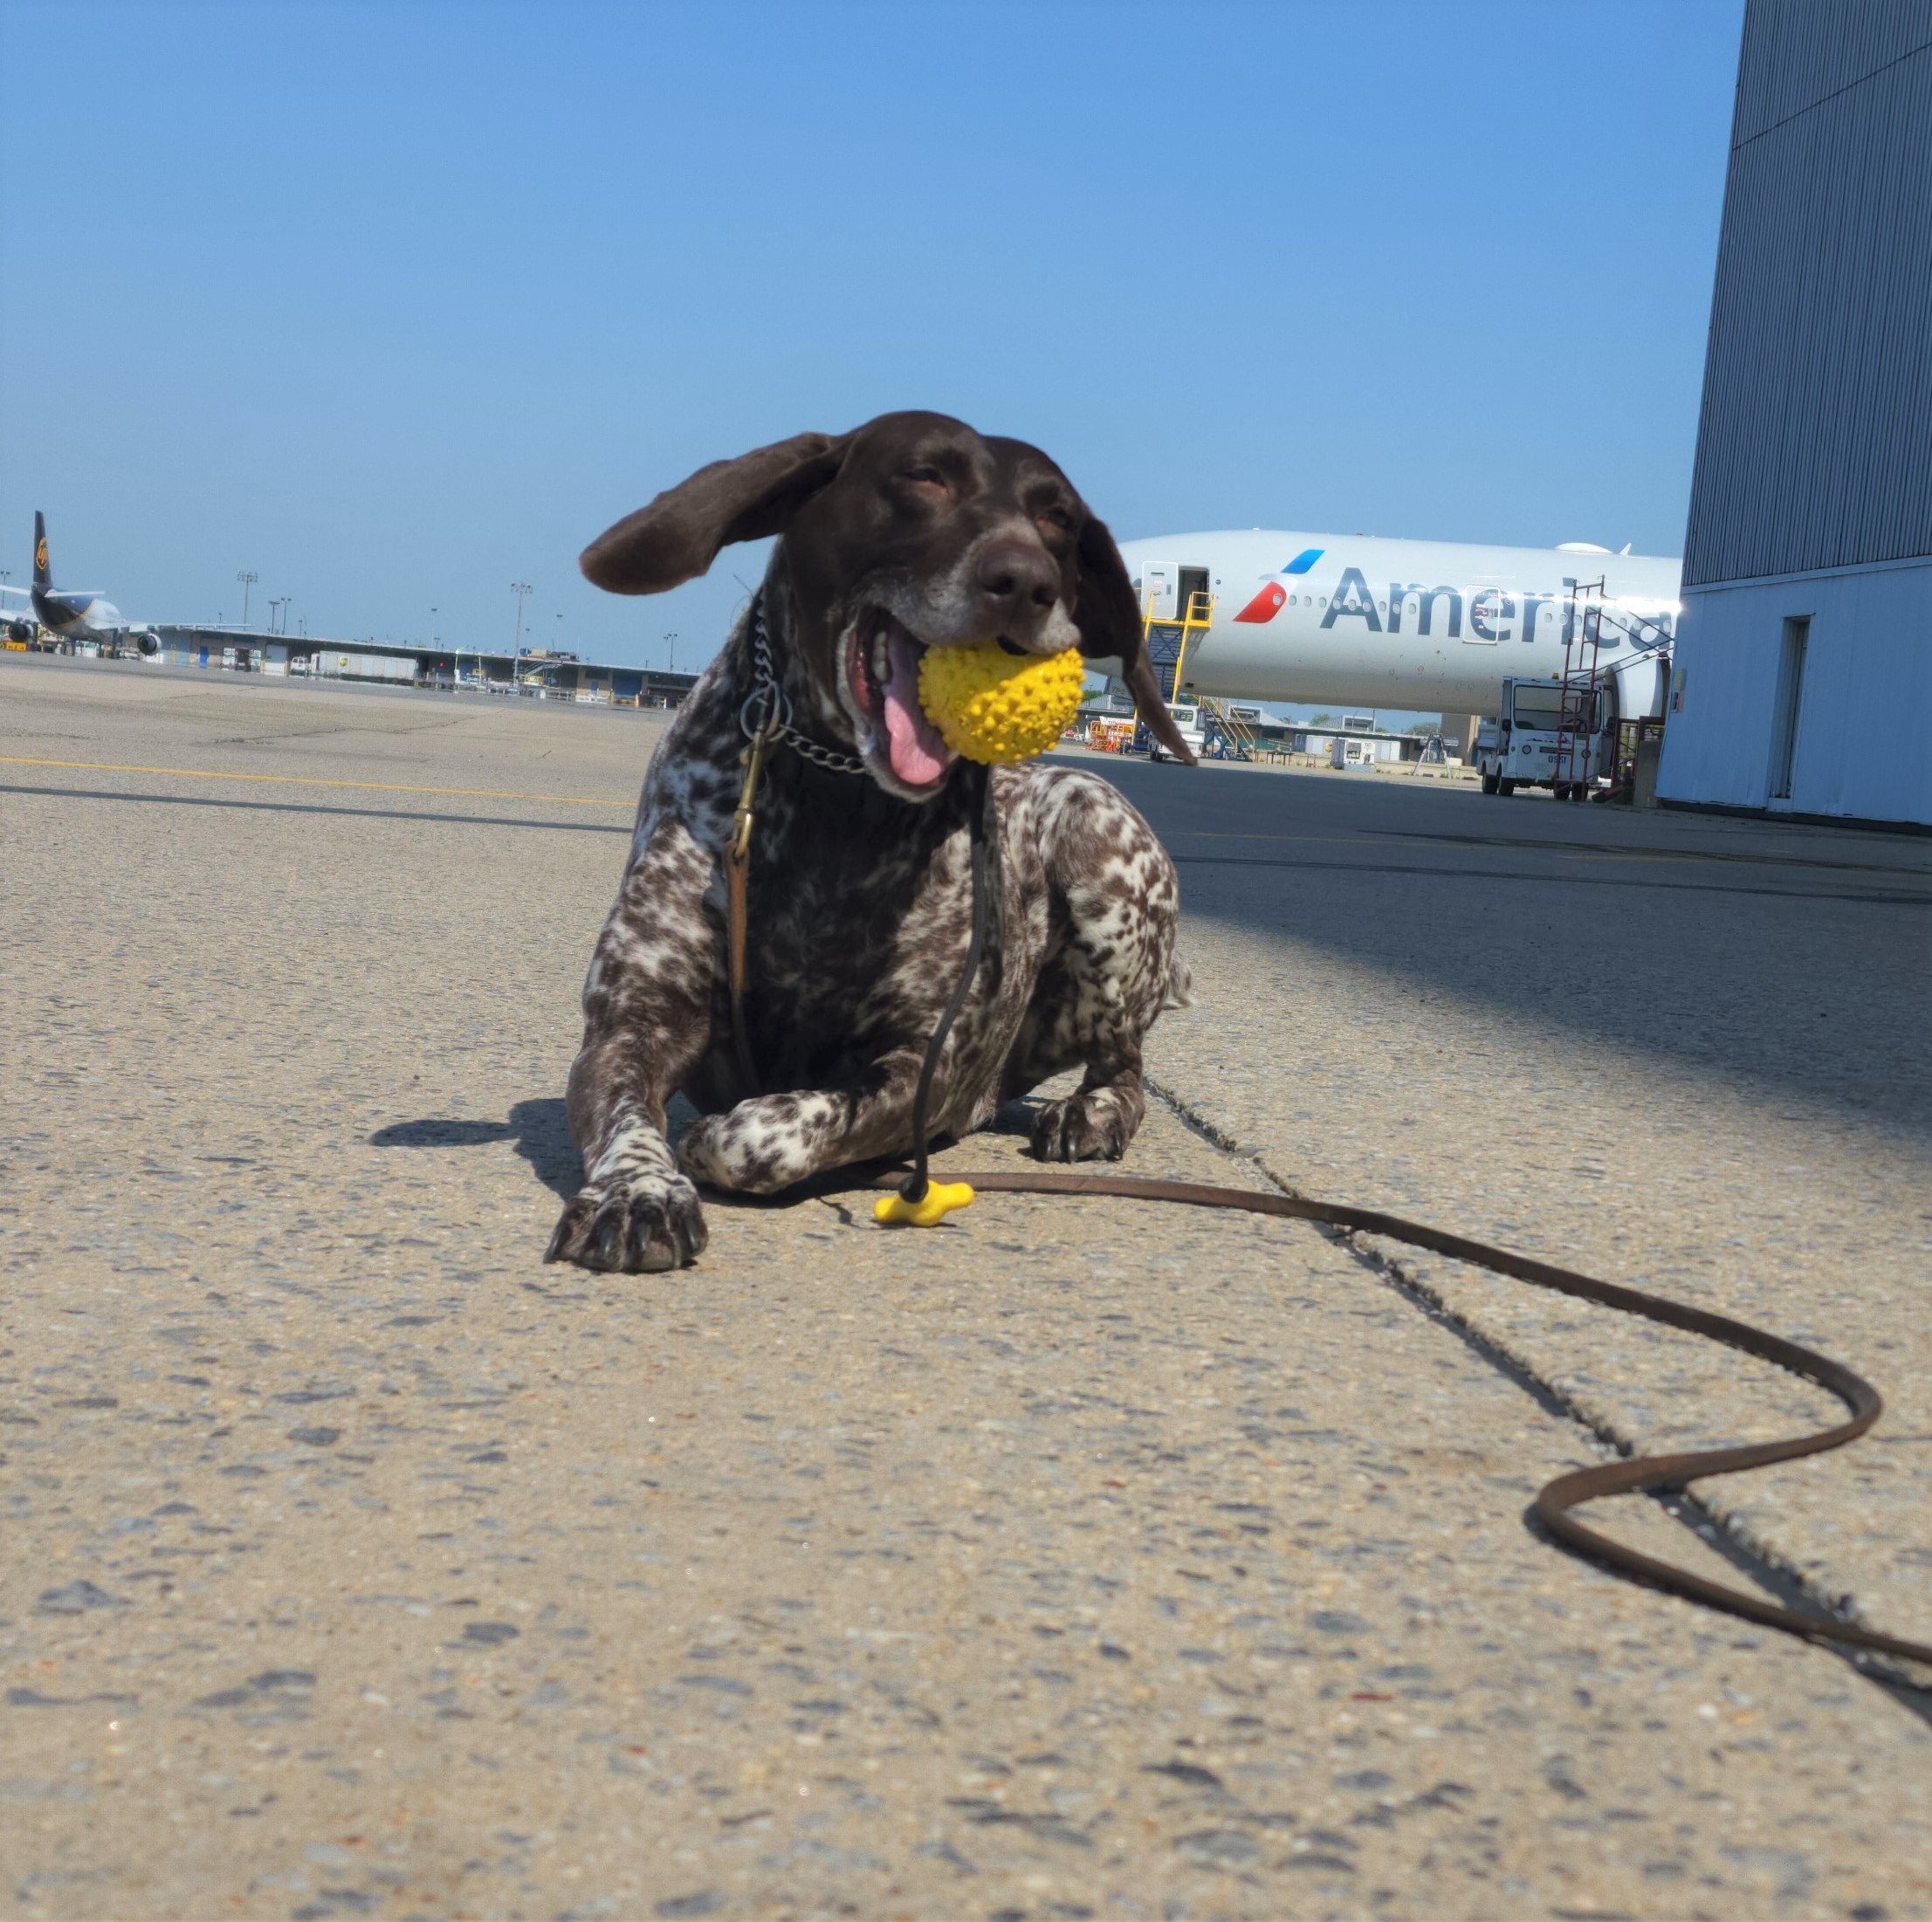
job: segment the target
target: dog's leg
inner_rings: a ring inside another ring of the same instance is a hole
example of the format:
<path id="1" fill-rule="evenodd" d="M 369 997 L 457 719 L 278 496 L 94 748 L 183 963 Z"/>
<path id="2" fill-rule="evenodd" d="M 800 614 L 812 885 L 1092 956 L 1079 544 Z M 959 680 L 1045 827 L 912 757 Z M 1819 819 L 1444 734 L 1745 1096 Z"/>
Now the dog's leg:
<path id="1" fill-rule="evenodd" d="M 665 1135 L 665 1104 L 708 1047 L 718 940 L 703 907 L 713 861 L 680 822 L 666 819 L 648 829 L 597 944 L 584 992 L 585 1036 L 568 1079 L 568 1117 L 585 1163 L 586 1184 L 564 1209 L 545 1258 L 605 1271 L 652 1272 L 690 1264 L 706 1245 L 707 1233 L 693 1184 L 679 1169 Z"/>
<path id="2" fill-rule="evenodd" d="M 1042 968 L 1007 1077 L 1009 1089 L 1084 1063 L 1083 1084 L 1073 1095 L 1047 1104 L 1035 1118 L 1029 1146 L 1038 1158 L 1053 1161 L 1120 1158 L 1145 1117 L 1141 1044 L 1163 1008 L 1187 1001 L 1187 973 L 1175 954 L 1179 891 L 1172 862 L 1145 820 L 1112 786 L 1083 772 L 1055 770 L 1038 795 L 1049 883 L 1065 906 L 1065 936 Z"/>
<path id="3" fill-rule="evenodd" d="M 924 1048 L 895 1050 L 876 1063 L 862 1086 L 776 1094 L 743 1102 L 726 1113 L 706 1116 L 691 1127 L 679 1143 L 678 1157 L 691 1176 L 716 1188 L 736 1192 L 769 1194 L 833 1168 L 910 1151 L 913 1096 L 924 1055 Z M 954 1115 L 949 1112 L 957 1058 L 942 1064 L 934 1078 L 929 1105 L 932 1137 L 962 1131 L 985 1117 L 980 1113 Z"/>

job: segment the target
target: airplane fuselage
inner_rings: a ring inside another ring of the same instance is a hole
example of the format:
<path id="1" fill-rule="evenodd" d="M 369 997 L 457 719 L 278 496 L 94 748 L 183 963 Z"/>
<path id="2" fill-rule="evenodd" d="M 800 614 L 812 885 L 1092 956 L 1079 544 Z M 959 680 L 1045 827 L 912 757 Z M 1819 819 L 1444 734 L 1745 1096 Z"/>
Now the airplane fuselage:
<path id="1" fill-rule="evenodd" d="M 44 627 L 67 639 L 106 638 L 127 630 L 127 623 L 118 608 L 98 594 L 61 593 L 37 587 L 31 594 L 37 620 Z"/>
<path id="2" fill-rule="evenodd" d="M 1619 669 L 1626 714 L 1656 710 L 1660 700 L 1656 650 L 1674 632 L 1681 572 L 1679 560 L 1591 550 L 1501 547 L 1255 530 L 1181 535 L 1123 543 L 1122 552 L 1145 607 L 1157 617 L 1179 618 L 1184 594 L 1203 587 L 1212 595 L 1212 624 L 1189 639 L 1178 691 L 1293 703 L 1329 702 L 1385 709 L 1493 712 L 1502 678 L 1554 676 L 1563 669 L 1566 632 L 1573 635 L 1583 601 L 1603 601 L 1601 666 Z"/>

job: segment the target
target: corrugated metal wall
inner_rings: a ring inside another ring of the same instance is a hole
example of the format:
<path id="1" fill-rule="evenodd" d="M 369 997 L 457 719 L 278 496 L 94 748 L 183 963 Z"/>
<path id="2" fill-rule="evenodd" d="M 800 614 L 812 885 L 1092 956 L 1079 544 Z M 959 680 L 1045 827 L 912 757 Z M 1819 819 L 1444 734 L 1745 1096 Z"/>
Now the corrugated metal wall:
<path id="1" fill-rule="evenodd" d="M 1932 0 L 1748 0 L 1684 568 L 1685 586 L 1932 554 Z"/>
<path id="2" fill-rule="evenodd" d="M 1745 24 L 1733 134 L 1733 147 L 1750 141 L 1777 124 L 1904 58 L 1932 38 L 1932 6 L 1924 0 L 1777 0 L 1777 3 L 1750 6 Z"/>

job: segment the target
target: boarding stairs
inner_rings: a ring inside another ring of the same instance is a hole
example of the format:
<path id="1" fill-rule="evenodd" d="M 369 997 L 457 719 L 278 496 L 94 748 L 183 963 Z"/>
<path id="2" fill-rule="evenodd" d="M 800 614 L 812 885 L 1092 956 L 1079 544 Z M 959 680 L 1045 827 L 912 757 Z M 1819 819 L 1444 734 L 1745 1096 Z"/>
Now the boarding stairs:
<path id="1" fill-rule="evenodd" d="M 1151 598 L 1142 612 L 1147 654 L 1163 697 L 1171 707 L 1183 692 L 1186 658 L 1190 649 L 1211 628 L 1214 601 L 1211 593 L 1198 590 L 1188 594 L 1177 616 L 1156 613 Z M 1201 696 L 1198 699 L 1207 752 L 1213 758 L 1246 761 L 1255 759 L 1256 738 L 1251 728 L 1229 712 L 1223 702 Z M 1148 745 L 1144 729 L 1137 730 L 1135 749 L 1144 752 Z"/>
<path id="2" fill-rule="evenodd" d="M 1555 751 L 1553 791 L 1557 799 L 1582 800 L 1589 797 L 1593 785 L 1596 732 L 1601 676 L 1599 665 L 1607 580 L 1601 577 L 1594 582 L 1573 584 L 1564 626 L 1564 656 L 1560 679 L 1558 724 Z"/>
<path id="3" fill-rule="evenodd" d="M 1198 697 L 1207 753 L 1213 759 L 1246 762 L 1256 760 L 1259 745 L 1258 738 L 1251 726 L 1233 713 L 1226 703 L 1217 697 Z"/>
<path id="4" fill-rule="evenodd" d="M 1186 653 L 1210 628 L 1214 599 L 1205 591 L 1190 594 L 1177 616 L 1156 613 L 1152 597 L 1143 610 L 1144 633 L 1148 655 L 1164 699 L 1172 704 L 1181 689 Z"/>
<path id="5" fill-rule="evenodd" d="M 1611 669 L 1599 677 L 1596 671 L 1596 649 L 1603 642 L 1605 625 L 1612 632 L 1607 645 L 1626 649 L 1620 664 L 1640 658 L 1661 660 L 1667 673 L 1674 650 L 1674 628 L 1653 618 L 1626 614 L 1606 603 L 1603 578 L 1595 582 L 1577 584 L 1570 612 L 1579 642 L 1576 668 L 1580 674 L 1586 656 L 1592 688 L 1607 687 Z M 1611 759 L 1609 800 L 1629 804 L 1635 797 L 1638 765 L 1647 759 L 1654 769 L 1655 745 L 1664 731 L 1665 716 L 1625 717 L 1612 710 L 1616 738 Z M 1558 735 L 1558 777 L 1566 779 L 1578 757 L 1566 733 Z M 1570 695 L 1573 665 L 1566 645 L 1564 680 L 1564 718 L 1568 719 L 1574 704 Z M 1599 706 L 1592 702 L 1591 724 L 1611 724 Z M 1583 799 L 1588 785 L 1572 783 L 1568 789 L 1569 799 Z M 1588 763 L 1592 746 L 1587 738 L 1582 742 L 1582 759 Z"/>

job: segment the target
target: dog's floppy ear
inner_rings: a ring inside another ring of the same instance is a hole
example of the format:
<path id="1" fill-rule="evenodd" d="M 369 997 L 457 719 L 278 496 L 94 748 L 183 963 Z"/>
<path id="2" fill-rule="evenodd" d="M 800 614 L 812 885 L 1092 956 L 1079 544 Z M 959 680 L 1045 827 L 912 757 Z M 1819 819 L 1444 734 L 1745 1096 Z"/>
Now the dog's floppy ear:
<path id="1" fill-rule="evenodd" d="M 579 557 L 582 573 L 595 584 L 610 592 L 635 595 L 663 592 L 706 571 L 722 546 L 782 532 L 801 505 L 836 475 L 849 437 L 807 433 L 703 468 L 602 533 Z"/>
<path id="2" fill-rule="evenodd" d="M 1118 659 L 1122 665 L 1122 678 L 1133 700 L 1138 717 L 1167 752 L 1188 766 L 1198 762 L 1166 708 L 1147 651 L 1145 628 L 1138 598 L 1115 542 L 1104 524 L 1090 516 L 1085 520 L 1077 546 L 1079 585 L 1074 615 L 1082 656 L 1090 659 Z"/>

